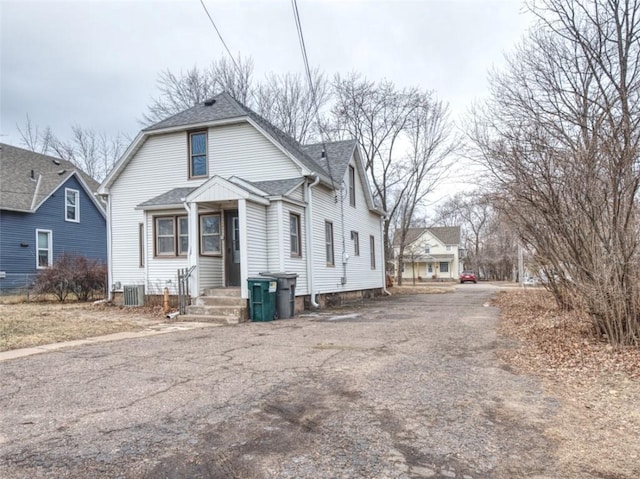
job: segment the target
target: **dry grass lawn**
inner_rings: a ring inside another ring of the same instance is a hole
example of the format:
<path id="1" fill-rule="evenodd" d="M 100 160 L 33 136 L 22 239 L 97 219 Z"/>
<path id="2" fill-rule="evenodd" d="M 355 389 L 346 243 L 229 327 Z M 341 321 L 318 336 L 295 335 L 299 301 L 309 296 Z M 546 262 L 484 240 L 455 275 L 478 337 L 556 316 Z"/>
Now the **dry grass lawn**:
<path id="1" fill-rule="evenodd" d="M 502 359 L 519 371 L 540 377 L 548 394 L 562 399 L 563 403 L 552 426 L 544 432 L 558 444 L 557 456 L 569 470 L 582 471 L 585 467 L 598 477 L 617 478 L 640 478 L 640 353 L 640 348 L 613 348 L 595 336 L 587 317 L 574 312 L 564 313 L 558 310 L 550 294 L 539 289 L 502 292 L 495 300 L 495 305 L 501 308 L 502 319 L 500 332 L 505 337 L 517 340 L 518 346 L 501 352 Z"/>
<path id="2" fill-rule="evenodd" d="M 435 283 L 421 283 L 417 282 L 414 286 L 411 280 L 404 282 L 402 286 L 395 285 L 386 289 L 393 295 L 429 294 L 436 294 L 447 293 L 455 291 L 455 283 L 451 282 Z"/>
<path id="3" fill-rule="evenodd" d="M 2 297 L 0 301 L 0 351 L 36 346 L 127 331 L 136 331 L 163 320 L 159 310 L 150 308 L 123 308 L 101 304 L 95 305 L 87 303 L 31 302 L 20 301 L 15 298 Z"/>

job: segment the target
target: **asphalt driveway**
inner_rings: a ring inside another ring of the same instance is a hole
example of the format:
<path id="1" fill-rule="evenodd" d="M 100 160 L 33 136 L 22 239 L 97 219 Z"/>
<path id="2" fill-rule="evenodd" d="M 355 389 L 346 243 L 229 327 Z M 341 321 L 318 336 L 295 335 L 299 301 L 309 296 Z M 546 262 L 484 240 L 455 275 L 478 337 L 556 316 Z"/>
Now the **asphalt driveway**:
<path id="1" fill-rule="evenodd" d="M 498 311 L 486 304 L 497 287 L 483 284 L 457 285 L 455 293 L 392 297 L 355 307 L 266 323 L 247 323 L 236 326 L 200 329 L 58 350 L 0 363 L 0 477 L 5 478 L 365 478 L 411 478 L 432 477 L 465 478 L 564 477 L 553 457 L 553 446 L 543 432 L 559 406 L 556 398 L 545 396 L 536 380 L 512 373 L 494 357 L 496 348 L 509 346 L 498 341 L 495 332 Z"/>

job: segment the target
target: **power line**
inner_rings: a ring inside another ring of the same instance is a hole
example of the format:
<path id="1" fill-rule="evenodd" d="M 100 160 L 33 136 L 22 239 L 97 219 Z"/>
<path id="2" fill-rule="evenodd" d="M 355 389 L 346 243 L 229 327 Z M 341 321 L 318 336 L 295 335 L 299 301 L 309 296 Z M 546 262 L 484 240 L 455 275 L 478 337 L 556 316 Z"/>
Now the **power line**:
<path id="1" fill-rule="evenodd" d="M 326 134 L 320 118 L 318 102 L 309 64 L 303 32 L 296 0 L 291 0 L 292 8 L 302 55 L 306 75 L 313 104 L 315 110 L 315 114 L 321 138 L 322 148 L 326 159 L 329 176 L 333 187 L 335 190 L 334 180 L 328 155 L 326 149 L 325 140 Z"/>
<path id="2" fill-rule="evenodd" d="M 235 59 L 223 38 L 213 19 L 208 10 L 203 0 L 199 0 L 205 12 L 217 34 L 220 40 L 227 52 L 239 73 L 241 73 L 241 70 Z"/>

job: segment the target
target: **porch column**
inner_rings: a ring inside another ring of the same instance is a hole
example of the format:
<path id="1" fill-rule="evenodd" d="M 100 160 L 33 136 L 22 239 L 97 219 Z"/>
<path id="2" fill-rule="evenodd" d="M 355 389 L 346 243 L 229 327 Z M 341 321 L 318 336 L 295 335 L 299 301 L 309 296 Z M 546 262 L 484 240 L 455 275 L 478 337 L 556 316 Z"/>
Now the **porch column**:
<path id="1" fill-rule="evenodd" d="M 188 213 L 188 231 L 189 237 L 188 260 L 188 268 L 195 267 L 189 280 L 189 285 L 191 296 L 200 296 L 199 285 L 198 256 L 199 258 L 198 215 L 198 206 L 196 202 L 186 203 L 185 207 Z"/>
<path id="2" fill-rule="evenodd" d="M 249 276 L 248 269 L 249 256 L 248 253 L 248 239 L 247 216 L 247 207 L 245 199 L 238 199 L 238 206 L 239 233 L 240 237 L 240 269 L 241 291 L 241 298 L 248 298 L 249 296 L 247 281 Z"/>

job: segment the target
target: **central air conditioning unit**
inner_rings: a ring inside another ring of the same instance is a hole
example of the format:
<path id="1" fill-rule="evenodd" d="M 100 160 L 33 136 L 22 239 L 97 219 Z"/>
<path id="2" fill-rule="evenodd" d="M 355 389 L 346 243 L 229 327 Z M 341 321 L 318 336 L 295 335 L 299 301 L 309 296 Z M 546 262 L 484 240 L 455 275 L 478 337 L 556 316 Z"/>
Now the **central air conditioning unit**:
<path id="1" fill-rule="evenodd" d="M 123 288 L 124 306 L 137 307 L 144 306 L 145 302 L 145 298 L 144 285 L 124 285 Z"/>

